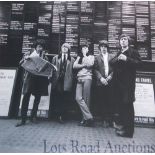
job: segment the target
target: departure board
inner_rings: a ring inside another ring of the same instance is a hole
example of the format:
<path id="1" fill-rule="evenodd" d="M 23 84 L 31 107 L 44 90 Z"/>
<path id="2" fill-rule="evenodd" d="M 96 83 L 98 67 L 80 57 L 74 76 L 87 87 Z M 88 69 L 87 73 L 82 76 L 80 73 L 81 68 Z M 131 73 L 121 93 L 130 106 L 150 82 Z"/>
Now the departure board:
<path id="1" fill-rule="evenodd" d="M 60 10 L 59 12 L 60 8 L 60 4 L 61 2 L 54 1 L 53 8 L 53 13 L 52 26 L 52 33 L 59 33 L 59 31 L 60 29 L 59 30 L 60 22 L 59 14 Z"/>
<path id="2" fill-rule="evenodd" d="M 22 53 L 25 53 L 30 51 L 33 46 L 34 42 L 37 38 L 37 34 L 38 22 L 38 13 L 39 3 L 33 2 L 26 2 L 24 6 L 24 25 L 23 36 Z"/>
<path id="3" fill-rule="evenodd" d="M 93 52 L 92 47 L 93 43 L 93 10 L 94 2 L 88 1 L 83 1 L 85 2 L 81 2 L 80 13 L 80 25 L 79 44 L 80 46 L 86 44 L 90 45 L 89 46 L 89 50 L 92 50 L 91 52 Z"/>
<path id="4" fill-rule="evenodd" d="M 137 47 L 138 51 L 142 58 L 143 59 L 150 59 L 149 56 L 149 25 L 150 27 L 149 22 L 149 6 L 147 1 L 142 1 L 144 2 L 136 2 L 136 27 L 137 35 L 136 33 L 137 39 Z"/>
<path id="5" fill-rule="evenodd" d="M 78 47 L 78 35 L 79 27 L 78 25 L 79 19 L 78 15 L 69 14 L 65 17 L 67 18 L 66 21 L 67 19 L 66 24 L 66 42 L 68 42 L 71 46 L 72 47 L 71 54 L 75 55 L 77 53 Z"/>
<path id="6" fill-rule="evenodd" d="M 51 13 L 41 12 L 39 16 L 38 25 L 38 36 L 42 37 L 46 37 L 45 38 L 50 36 L 50 25 L 51 17 Z"/>
<path id="7" fill-rule="evenodd" d="M 109 2 L 108 7 L 108 35 L 109 49 L 110 53 L 114 53 L 114 54 L 118 52 L 118 47 L 119 45 L 118 40 L 121 33 L 121 11 L 120 13 L 121 7 L 121 2 L 116 2 L 117 1 L 113 2 Z"/>
<path id="8" fill-rule="evenodd" d="M 18 59 L 18 61 L 21 57 L 22 46 L 23 36 L 24 18 L 24 2 L 12 2 L 11 5 L 11 10 L 10 23 L 9 27 L 8 44 L 8 53 L 10 56 L 14 61 Z M 18 64 L 17 60 L 15 63 L 16 64 Z"/>
<path id="9" fill-rule="evenodd" d="M 55 1 L 53 3 L 52 25 L 52 31 L 51 38 L 50 49 L 49 53 L 52 54 L 59 54 L 62 43 L 65 41 L 65 28 L 66 12 L 66 4 L 65 2 Z"/>
<path id="10" fill-rule="evenodd" d="M 75 13 L 79 12 L 79 2 L 75 1 L 67 1 L 67 12 L 70 12 Z"/>
<path id="11" fill-rule="evenodd" d="M 136 27 L 135 22 L 135 2 L 133 1 L 122 1 L 122 33 L 125 34 L 129 35 L 133 41 L 131 43 L 133 47 L 135 44 L 136 39 L 135 36 L 135 25 Z"/>
<path id="12" fill-rule="evenodd" d="M 93 12 L 93 10 L 94 2 L 90 1 L 81 1 L 81 13 L 83 13 L 92 14 Z"/>
<path id="13" fill-rule="evenodd" d="M 11 19 L 10 28 L 10 32 L 9 36 L 10 35 L 16 36 L 14 37 L 20 36 L 22 35 L 23 25 L 23 21 L 24 11 L 23 13 L 24 8 L 24 4 L 23 2 L 19 3 L 13 2 L 11 6 Z"/>
<path id="14" fill-rule="evenodd" d="M 42 1 L 44 2 L 40 2 L 39 5 L 39 9 L 38 13 L 39 11 L 38 15 L 39 13 L 38 22 L 38 31 L 37 38 L 40 39 L 44 39 L 45 41 L 45 47 L 48 51 L 50 46 L 50 44 L 49 46 L 51 40 L 50 36 L 51 32 L 51 26 L 52 10 L 52 3 L 54 2 Z"/>
<path id="15" fill-rule="evenodd" d="M 5 51 L 7 50 L 8 36 L 9 29 L 9 25 L 11 10 L 11 4 L 10 6 L 8 2 L 0 2 L 0 50 L 1 48 L 0 52 L 1 54 L 3 50 Z"/>
<path id="16" fill-rule="evenodd" d="M 108 40 L 108 30 L 107 15 L 107 2 L 103 2 L 101 1 L 97 3 L 95 3 L 94 18 L 93 34 L 93 41 L 94 47 L 93 51 L 94 49 L 94 54 L 97 55 L 98 53 L 98 45 L 100 40 Z"/>
<path id="17" fill-rule="evenodd" d="M 150 27 L 151 31 L 151 52 L 152 56 L 151 57 L 152 59 L 151 60 L 155 61 L 155 2 L 152 1 L 148 3 L 150 3 L 150 19 L 151 27 L 150 25 L 151 29 Z"/>
<path id="18" fill-rule="evenodd" d="M 66 6 L 67 4 L 66 17 L 66 35 L 65 42 L 69 43 L 71 46 L 71 55 L 76 55 L 78 51 L 79 39 L 79 13 L 80 9 L 79 2 L 75 1 L 67 1 L 67 2 Z"/>
<path id="19" fill-rule="evenodd" d="M 119 38 L 120 34 L 124 33 L 130 36 L 132 40 L 131 45 L 138 50 L 143 60 L 150 60 L 155 61 L 155 2 L 141 1 L 95 1 L 32 1 L 21 1 L 19 2 L 15 1 L 11 2 L 0 2 L 0 53 L 12 53 L 21 54 L 27 52 L 33 47 L 35 40 L 40 38 L 45 40 L 46 44 L 46 49 L 49 54 L 59 54 L 61 46 L 64 42 L 68 42 L 71 46 L 71 54 L 75 56 L 78 52 L 80 50 L 80 46 L 86 43 L 88 43 L 92 52 L 96 55 L 98 54 L 98 45 L 100 40 L 107 40 L 109 43 L 109 49 L 110 53 L 117 53 L 119 50 Z"/>

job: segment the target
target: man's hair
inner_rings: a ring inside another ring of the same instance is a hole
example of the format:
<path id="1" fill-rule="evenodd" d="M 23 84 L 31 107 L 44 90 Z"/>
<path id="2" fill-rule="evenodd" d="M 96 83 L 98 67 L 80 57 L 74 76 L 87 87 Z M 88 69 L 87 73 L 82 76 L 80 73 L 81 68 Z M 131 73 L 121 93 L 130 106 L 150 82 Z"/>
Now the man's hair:
<path id="1" fill-rule="evenodd" d="M 45 40 L 41 39 L 37 39 L 34 44 L 34 46 L 35 50 L 37 46 L 40 45 L 44 48 L 43 49 L 45 48 Z"/>
<path id="2" fill-rule="evenodd" d="M 70 56 L 71 51 L 71 47 L 69 43 L 63 43 L 61 46 L 61 48 L 64 46 L 67 48 L 68 48 L 68 59 L 71 60 L 71 54 Z M 61 58 L 62 54 L 62 50 L 60 49 L 60 51 L 58 57 L 59 58 Z"/>
<path id="3" fill-rule="evenodd" d="M 87 43 L 85 43 L 81 45 L 81 49 L 84 47 L 88 47 L 89 49 L 89 44 Z"/>
<path id="4" fill-rule="evenodd" d="M 71 49 L 71 47 L 69 43 L 63 43 L 61 47 L 65 47 L 68 48 L 69 52 Z"/>
<path id="5" fill-rule="evenodd" d="M 121 34 L 119 37 L 119 41 L 120 43 L 120 39 L 126 37 L 128 40 L 129 46 L 131 43 L 131 39 L 129 35 L 125 34 Z"/>
<path id="6" fill-rule="evenodd" d="M 104 46 L 108 48 L 109 46 L 108 45 L 108 41 L 104 40 L 100 40 L 99 43 L 98 49 L 99 47 L 99 50 L 101 46 Z"/>

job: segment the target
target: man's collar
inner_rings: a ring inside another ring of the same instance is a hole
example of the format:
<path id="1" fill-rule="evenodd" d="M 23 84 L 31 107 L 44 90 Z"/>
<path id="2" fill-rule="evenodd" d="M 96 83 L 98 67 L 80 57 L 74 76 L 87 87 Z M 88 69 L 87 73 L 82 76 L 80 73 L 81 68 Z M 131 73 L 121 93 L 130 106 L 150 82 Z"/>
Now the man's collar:
<path id="1" fill-rule="evenodd" d="M 129 49 L 128 45 L 127 47 L 121 50 L 121 53 L 123 53 Z"/>
<path id="2" fill-rule="evenodd" d="M 102 53 L 102 56 L 107 56 L 108 54 L 108 52 L 104 53 Z"/>
<path id="3" fill-rule="evenodd" d="M 71 61 L 71 57 L 68 53 L 67 55 L 67 59 Z M 61 53 L 58 55 L 58 59 L 61 59 L 62 55 L 62 53 Z"/>
<path id="4" fill-rule="evenodd" d="M 68 57 L 68 56 L 67 52 L 66 54 L 62 53 L 62 56 L 64 56 L 64 55 Z"/>
<path id="5" fill-rule="evenodd" d="M 43 52 L 38 52 L 35 50 L 33 51 L 39 55 Z"/>

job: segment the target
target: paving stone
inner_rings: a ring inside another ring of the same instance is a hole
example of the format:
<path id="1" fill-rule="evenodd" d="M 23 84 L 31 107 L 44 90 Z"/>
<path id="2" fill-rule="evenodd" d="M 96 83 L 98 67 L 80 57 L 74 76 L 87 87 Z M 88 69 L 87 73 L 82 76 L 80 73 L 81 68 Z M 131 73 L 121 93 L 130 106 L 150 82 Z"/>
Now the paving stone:
<path id="1" fill-rule="evenodd" d="M 136 152 L 141 153 L 139 152 L 148 153 L 146 152 L 155 153 L 155 128 L 147 128 L 135 127 L 135 133 L 133 138 L 129 138 L 117 137 L 113 128 L 105 128 L 97 122 L 95 127 L 83 127 L 76 125 L 79 123 L 76 121 L 69 121 L 63 124 L 53 121 L 45 121 L 41 120 L 36 124 L 28 123 L 24 126 L 18 127 L 14 127 L 18 120 L 12 119 L 0 119 L 0 152 L 7 153 L 18 153 L 16 152 L 23 153 L 43 153 L 41 152 L 60 153 L 58 152 L 68 153 L 81 152 L 79 153 L 90 152 L 94 153 L 96 152 L 100 153 L 105 152 L 111 152 L 109 153 L 120 152 L 122 153 L 127 152 Z"/>

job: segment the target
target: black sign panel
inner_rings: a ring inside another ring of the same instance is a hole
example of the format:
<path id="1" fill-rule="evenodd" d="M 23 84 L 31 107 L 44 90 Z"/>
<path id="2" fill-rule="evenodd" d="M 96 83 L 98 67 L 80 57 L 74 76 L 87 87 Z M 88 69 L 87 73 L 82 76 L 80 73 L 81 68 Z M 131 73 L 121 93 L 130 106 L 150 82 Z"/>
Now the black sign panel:
<path id="1" fill-rule="evenodd" d="M 14 2 L 16 3 L 13 2 L 11 8 L 12 6 L 11 11 L 11 16 L 10 31 L 10 35 L 13 36 L 18 37 L 16 36 L 20 37 L 18 36 L 23 37 L 21 36 L 22 34 L 23 27 L 23 23 L 24 11 L 23 13 L 24 7 L 24 3 L 20 2 L 22 3 L 18 3 Z"/>
<path id="2" fill-rule="evenodd" d="M 75 1 L 68 1 L 67 4 L 67 12 L 78 13 L 79 11 L 79 2 Z"/>
<path id="3" fill-rule="evenodd" d="M 151 57 L 154 62 L 155 60 L 155 2 L 151 1 L 150 4 L 150 19 L 151 27 L 150 25 L 151 31 L 151 52 L 152 56 Z"/>
<path id="4" fill-rule="evenodd" d="M 136 25 L 135 24 L 135 2 L 133 1 L 129 2 L 131 1 L 123 1 L 122 4 L 122 33 L 125 34 L 129 35 L 133 40 L 132 45 L 133 43 L 133 47 L 135 42 L 136 41 L 135 34 L 136 33 L 135 30 Z"/>
<path id="5" fill-rule="evenodd" d="M 82 45 L 86 43 L 89 44 L 91 52 L 92 51 L 93 51 L 93 24 L 94 21 L 93 16 L 94 2 L 87 1 L 83 1 L 82 3 L 81 1 L 80 20 L 80 25 L 79 30 L 80 28 L 80 35 L 79 33 L 80 40 L 79 45 Z"/>
<path id="6" fill-rule="evenodd" d="M 50 49 L 50 53 L 53 54 L 57 54 L 59 53 L 61 44 L 65 41 L 65 29 L 66 13 L 66 2 L 54 1 L 53 6 L 52 24 L 52 31 L 50 45 L 51 46 Z"/>
<path id="7" fill-rule="evenodd" d="M 38 21 L 38 15 L 39 3 L 37 2 L 26 2 L 24 6 L 24 25 L 23 36 L 22 53 L 24 53 L 29 52 L 29 51 L 33 46 L 34 41 L 37 39 L 37 35 Z"/>
<path id="8" fill-rule="evenodd" d="M 121 33 L 121 10 L 120 12 L 121 8 L 121 2 L 109 2 L 108 13 L 108 35 L 109 49 L 111 53 L 117 53 L 118 49 L 118 40 L 119 36 Z"/>
<path id="9" fill-rule="evenodd" d="M 8 39 L 9 24 L 11 12 L 11 6 L 9 2 L 0 2 L 0 48 L 2 52 L 4 50 L 5 51 L 7 47 Z"/>
<path id="10" fill-rule="evenodd" d="M 137 39 L 137 47 L 138 51 L 140 54 L 143 60 L 144 59 L 150 59 L 149 54 L 149 34 L 150 36 L 149 31 L 149 9 L 148 2 L 136 2 L 136 27 L 137 35 L 136 33 Z"/>
<path id="11" fill-rule="evenodd" d="M 90 1 L 81 1 L 81 13 L 92 14 L 93 12 L 93 10 L 94 2 Z"/>
<path id="12" fill-rule="evenodd" d="M 105 2 L 98 2 L 96 3 L 95 4 L 94 20 L 94 26 L 93 28 L 94 32 L 93 36 L 94 48 L 94 53 L 95 55 L 98 54 L 98 44 L 100 40 L 107 40 L 108 38 L 107 39 L 108 35 L 108 31 L 107 16 L 107 3 Z"/>

